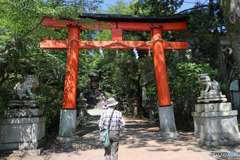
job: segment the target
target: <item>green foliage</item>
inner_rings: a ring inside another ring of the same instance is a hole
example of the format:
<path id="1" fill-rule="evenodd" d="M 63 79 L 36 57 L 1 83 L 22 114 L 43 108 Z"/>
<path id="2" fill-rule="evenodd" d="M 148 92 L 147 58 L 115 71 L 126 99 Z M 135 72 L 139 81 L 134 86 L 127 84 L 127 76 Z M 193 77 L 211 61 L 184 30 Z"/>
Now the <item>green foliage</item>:
<path id="1" fill-rule="evenodd" d="M 219 62 L 215 60 L 218 59 L 217 47 L 215 41 L 208 35 L 201 35 L 203 36 L 198 36 L 193 42 L 190 47 L 193 53 L 191 56 L 192 56 L 192 61 L 196 63 L 207 63 L 211 64 L 212 67 L 218 67 L 219 63 Z"/>
<path id="2" fill-rule="evenodd" d="M 222 11 L 219 5 L 219 3 L 220 2 L 216 1 L 213 3 L 209 4 L 209 6 L 207 7 L 199 7 L 198 9 L 190 10 L 189 13 L 185 13 L 185 15 L 189 17 L 188 24 L 188 28 L 187 32 L 189 32 L 195 35 L 196 36 L 202 36 L 203 34 L 208 35 L 208 36 L 212 34 L 219 35 L 224 35 L 226 31 L 225 26 L 225 22 L 223 18 Z M 198 5 L 194 6 L 197 7 L 198 7 Z"/>
<path id="3" fill-rule="evenodd" d="M 132 15 L 133 13 L 133 11 L 128 4 L 129 3 L 126 3 L 122 0 L 118 0 L 116 3 L 116 5 L 111 5 L 109 6 L 109 10 L 105 11 L 109 14 L 113 14 L 126 15 Z"/>
<path id="4" fill-rule="evenodd" d="M 74 19 L 80 21 L 79 15 L 86 9 L 90 11 L 91 10 L 96 9 L 96 7 L 101 1 L 96 0 L 90 3 L 88 0 L 70 1 L 66 0 L 51 0 L 29 1 L 19 0 L 21 1 L 10 1 L 0 0 L 0 15 L 1 19 L 0 30 L 1 34 L 0 35 L 0 53 L 2 54 L 0 64 L 0 68 L 2 68 L 0 75 L 3 78 L 0 84 L 4 82 L 7 78 L 9 72 L 14 72 L 23 75 L 35 73 L 36 69 L 33 72 L 33 68 L 40 67 L 36 64 L 32 64 L 32 59 L 36 59 L 36 57 L 40 53 L 45 54 L 49 54 L 45 57 L 50 60 L 54 59 L 59 61 L 59 55 L 50 55 L 53 53 L 61 53 L 61 51 L 54 51 L 44 52 L 39 49 L 39 44 L 46 36 L 51 37 L 57 40 L 62 39 L 67 39 L 68 32 L 63 29 L 57 29 L 49 27 L 45 27 L 41 25 L 42 21 L 47 17 L 51 17 L 57 19 L 61 18 L 65 18 Z M 50 62 L 44 67 L 52 67 Z M 42 57 L 37 57 L 44 61 L 47 60 Z M 62 64 L 57 66 L 62 67 L 66 68 Z"/>
<path id="5" fill-rule="evenodd" d="M 175 14 L 177 9 L 182 5 L 184 0 L 172 0 L 168 1 L 164 0 L 140 0 L 142 1 L 135 2 L 132 7 L 133 9 L 133 6 L 137 8 L 134 9 L 134 14 L 146 15 L 159 16 L 165 16 Z"/>
<path id="6" fill-rule="evenodd" d="M 168 72 L 169 83 L 171 98 L 172 96 L 173 105 L 176 113 L 182 113 L 189 112 L 185 114 L 192 114 L 191 113 L 191 108 L 195 102 L 196 102 L 200 92 L 200 88 L 198 80 L 198 74 L 203 73 L 208 73 L 210 77 L 215 78 L 218 74 L 218 70 L 214 69 L 213 69 L 208 65 L 210 64 L 203 63 L 199 64 L 187 62 L 181 62 L 176 65 L 176 69 L 171 69 L 170 68 L 171 72 Z"/>
<path id="7" fill-rule="evenodd" d="M 199 64 L 191 62 L 180 62 L 175 65 L 168 67 L 168 76 L 169 86 L 172 104 L 174 108 L 176 122 L 176 126 L 180 129 L 188 131 L 192 130 L 193 128 L 191 112 L 193 111 L 194 105 L 197 101 L 197 97 L 198 97 L 201 89 L 199 85 L 198 78 L 198 74 L 203 73 L 208 73 L 209 76 L 213 79 L 215 79 L 218 75 L 219 74 L 217 69 L 213 69 L 208 63 L 201 63 Z"/>
<path id="8" fill-rule="evenodd" d="M 12 91 L 13 86 L 19 81 L 23 81 L 27 75 L 32 74 L 37 75 L 39 80 L 39 86 L 36 91 L 40 105 L 44 110 L 44 115 L 47 119 L 46 128 L 47 133 L 56 132 L 58 131 L 59 113 L 62 103 L 64 83 L 66 69 L 66 50 L 43 50 L 39 48 L 39 44 L 46 36 L 58 40 L 63 40 L 68 38 L 68 30 L 55 28 L 45 27 L 40 24 L 47 17 L 58 19 L 63 18 L 74 19 L 79 21 L 83 21 L 78 17 L 86 10 L 90 11 L 95 10 L 102 1 L 98 0 L 91 1 L 87 0 L 49 0 L 27 1 L 23 0 L 13 1 L 0 0 L 0 17 L 1 21 L 0 26 L 0 77 L 0 107 L 1 119 L 4 110 L 9 99 L 9 96 L 5 96 L 5 93 L 10 90 Z M 81 52 L 80 54 L 79 69 L 79 74 L 78 78 L 81 82 L 78 85 L 78 92 L 82 92 L 90 80 L 88 76 L 92 72 L 88 68 L 93 68 L 90 57 Z M 82 38 L 87 35 L 82 34 Z M 7 85 L 9 88 L 5 89 Z"/>
<path id="9" fill-rule="evenodd" d="M 0 132 L 2 129 L 3 119 L 6 108 L 7 110 L 7 105 L 9 101 L 10 99 L 11 101 L 12 95 L 12 89 L 13 87 L 12 78 L 8 78 L 10 79 L 0 88 Z"/>
<path id="10" fill-rule="evenodd" d="M 43 108 L 43 113 L 46 118 L 46 129 L 47 135 L 58 132 L 59 124 L 60 111 L 62 107 L 63 92 L 63 88 L 59 88 L 58 86 L 52 86 L 41 83 L 39 87 L 36 90 L 37 98 L 39 101 L 40 106 Z"/>

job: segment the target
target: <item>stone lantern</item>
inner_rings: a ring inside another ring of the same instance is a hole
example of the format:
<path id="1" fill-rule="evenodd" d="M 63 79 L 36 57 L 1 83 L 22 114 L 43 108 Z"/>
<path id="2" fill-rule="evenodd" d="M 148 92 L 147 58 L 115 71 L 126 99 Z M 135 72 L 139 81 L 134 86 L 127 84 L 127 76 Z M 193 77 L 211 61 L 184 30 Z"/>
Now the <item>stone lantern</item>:
<path id="1" fill-rule="evenodd" d="M 152 97 L 148 97 L 147 99 L 147 103 L 146 107 L 148 108 L 149 112 L 149 121 L 152 122 L 154 121 L 154 115 L 155 101 L 157 100 Z"/>

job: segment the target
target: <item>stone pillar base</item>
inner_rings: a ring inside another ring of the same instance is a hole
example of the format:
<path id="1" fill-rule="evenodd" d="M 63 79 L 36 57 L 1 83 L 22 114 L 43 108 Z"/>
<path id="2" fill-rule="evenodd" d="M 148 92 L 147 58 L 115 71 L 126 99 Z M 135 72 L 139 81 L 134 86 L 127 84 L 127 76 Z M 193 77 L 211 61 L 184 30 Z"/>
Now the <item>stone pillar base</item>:
<path id="1" fill-rule="evenodd" d="M 14 150 L 12 153 L 19 156 L 30 155 L 36 155 L 40 156 L 43 149 L 44 148 L 38 148 L 40 149 L 32 150 Z"/>
<path id="2" fill-rule="evenodd" d="M 172 106 L 161 106 L 157 109 L 159 110 L 159 115 L 160 127 L 161 131 L 159 133 L 160 136 L 168 138 L 167 137 L 171 138 L 178 137 L 179 137 L 179 135 L 176 130 L 175 121 L 174 115 L 173 108 Z"/>
<path id="3" fill-rule="evenodd" d="M 240 139 L 233 140 L 231 139 L 215 140 L 206 140 L 199 138 L 193 137 L 191 138 L 199 144 L 209 146 L 223 146 L 236 145 L 240 144 Z"/>
<path id="4" fill-rule="evenodd" d="M 197 112 L 192 112 L 192 114 L 194 122 L 194 135 L 193 140 L 200 144 L 208 146 L 215 145 L 235 145 L 240 144 L 240 134 L 238 126 L 238 122 L 237 117 L 238 113 L 236 110 L 232 110 L 231 103 L 227 102 L 223 102 L 225 103 L 216 103 L 200 104 L 196 104 L 195 107 L 195 111 Z"/>
<path id="5" fill-rule="evenodd" d="M 76 118 L 77 110 L 75 109 L 62 109 L 60 115 L 60 122 L 58 138 L 56 138 L 60 141 L 71 141 L 75 139 L 76 135 L 75 136 L 76 130 Z"/>
<path id="6" fill-rule="evenodd" d="M 0 151 L 12 151 L 17 153 L 18 152 L 25 152 L 23 151 L 27 152 L 27 150 L 29 150 L 33 152 L 38 150 L 39 147 L 43 145 L 46 141 L 45 137 L 43 138 L 37 142 L 24 142 L 18 143 L 20 142 L 10 143 L 4 143 L 0 144 Z"/>
<path id="7" fill-rule="evenodd" d="M 177 131 L 175 132 L 165 132 L 159 131 L 158 135 L 165 138 L 176 138 L 180 137 L 179 133 Z"/>
<path id="8" fill-rule="evenodd" d="M 64 143 L 74 141 L 79 140 L 79 136 L 75 135 L 76 136 L 66 137 L 62 137 L 58 136 L 57 139 L 58 141 Z"/>
<path id="9" fill-rule="evenodd" d="M 45 126 L 46 118 L 44 117 L 34 117 L 30 118 L 4 118 L 3 121 L 3 128 L 1 132 L 1 136 L 0 140 L 1 142 L 0 146 L 0 150 L 33 150 L 39 148 L 45 141 Z"/>

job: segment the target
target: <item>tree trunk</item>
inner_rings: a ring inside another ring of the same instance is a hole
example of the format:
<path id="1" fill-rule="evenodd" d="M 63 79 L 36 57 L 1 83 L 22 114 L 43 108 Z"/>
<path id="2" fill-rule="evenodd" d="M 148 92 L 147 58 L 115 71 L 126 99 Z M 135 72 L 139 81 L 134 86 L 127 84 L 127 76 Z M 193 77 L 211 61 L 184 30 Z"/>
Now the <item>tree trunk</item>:
<path id="1" fill-rule="evenodd" d="M 228 34 L 230 39 L 231 47 L 232 47 L 235 60 L 236 64 L 237 64 L 239 73 L 240 73 L 240 44 L 239 46 L 240 42 L 240 29 L 237 33 L 235 32 L 228 32 Z"/>
<path id="2" fill-rule="evenodd" d="M 226 65 L 226 61 L 223 54 L 221 47 L 220 37 L 218 35 L 215 39 L 216 45 L 218 56 L 221 74 L 222 78 L 224 83 L 227 84 L 227 88 L 225 89 L 225 93 L 227 97 L 228 101 L 231 101 L 230 90 L 229 92 L 230 83 L 229 85 L 230 81 L 230 70 L 229 72 Z"/>
<path id="3" fill-rule="evenodd" d="M 240 44 L 240 22 L 239 20 L 240 16 L 240 7 L 239 0 L 220 0 L 220 4 L 222 8 L 224 15 L 225 22 L 229 37 L 231 46 L 233 51 L 233 54 L 235 58 L 235 61 L 238 67 L 238 71 L 240 71 Z"/>

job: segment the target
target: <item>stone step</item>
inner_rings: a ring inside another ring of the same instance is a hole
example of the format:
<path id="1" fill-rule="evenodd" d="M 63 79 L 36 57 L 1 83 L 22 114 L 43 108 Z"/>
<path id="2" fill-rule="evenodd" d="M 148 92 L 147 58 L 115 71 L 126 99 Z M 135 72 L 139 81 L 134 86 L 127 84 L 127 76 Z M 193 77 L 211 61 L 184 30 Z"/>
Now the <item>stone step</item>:
<path id="1" fill-rule="evenodd" d="M 216 103 L 200 104 L 196 104 L 195 107 L 195 112 L 216 112 L 227 111 L 231 111 L 232 109 L 232 107 L 231 102 L 226 102 L 222 103 Z"/>

